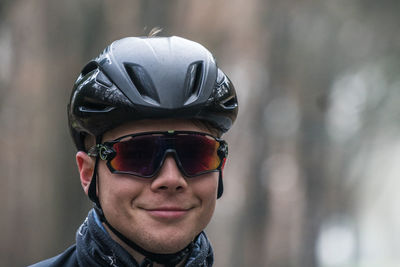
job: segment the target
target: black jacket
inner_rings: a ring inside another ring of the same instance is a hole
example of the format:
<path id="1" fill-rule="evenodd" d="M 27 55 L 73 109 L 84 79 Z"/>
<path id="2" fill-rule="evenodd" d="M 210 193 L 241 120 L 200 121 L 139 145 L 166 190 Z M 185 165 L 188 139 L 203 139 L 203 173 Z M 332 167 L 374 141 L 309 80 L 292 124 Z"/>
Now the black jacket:
<path id="1" fill-rule="evenodd" d="M 76 238 L 76 244 L 70 247 L 62 253 L 54 257 L 30 266 L 31 267 L 71 267 L 79 266 L 83 267 L 92 266 L 105 266 L 120 267 L 125 266 L 136 267 L 140 266 L 132 256 L 116 242 L 109 235 L 101 224 L 95 211 L 91 210 L 87 218 L 77 231 Z M 207 267 L 213 265 L 213 250 L 204 232 L 202 232 L 194 242 L 194 246 L 185 264 L 186 267 L 197 267 L 202 266 Z"/>
<path id="2" fill-rule="evenodd" d="M 45 260 L 33 265 L 29 266 L 30 267 L 37 267 L 64 266 L 66 267 L 79 266 L 77 258 L 76 247 L 76 245 L 73 245 L 63 252 L 63 253 L 56 256 L 52 258 Z"/>

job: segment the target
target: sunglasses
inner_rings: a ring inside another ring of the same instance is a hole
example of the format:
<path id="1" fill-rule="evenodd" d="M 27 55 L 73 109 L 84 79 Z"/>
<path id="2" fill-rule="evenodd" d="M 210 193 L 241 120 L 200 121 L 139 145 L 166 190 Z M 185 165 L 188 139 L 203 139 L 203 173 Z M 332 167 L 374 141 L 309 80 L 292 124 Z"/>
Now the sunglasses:
<path id="1" fill-rule="evenodd" d="M 228 154 L 228 146 L 226 142 L 211 135 L 205 133 L 189 131 L 166 131 L 164 132 L 147 132 L 123 136 L 115 140 L 94 146 L 88 152 L 88 156 L 94 156 L 107 161 L 107 166 L 112 173 L 121 174 L 128 174 L 146 178 L 154 177 L 160 169 L 164 161 L 167 154 L 171 153 L 174 157 L 178 167 L 183 174 L 187 177 L 191 177 L 214 171 L 219 171 L 222 169 Z"/>

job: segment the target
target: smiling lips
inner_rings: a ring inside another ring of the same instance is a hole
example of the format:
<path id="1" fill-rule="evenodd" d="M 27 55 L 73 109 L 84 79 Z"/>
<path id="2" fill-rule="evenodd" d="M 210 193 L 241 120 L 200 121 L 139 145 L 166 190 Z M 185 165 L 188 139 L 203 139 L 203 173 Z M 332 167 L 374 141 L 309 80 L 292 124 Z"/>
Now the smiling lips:
<path id="1" fill-rule="evenodd" d="M 156 218 L 159 219 L 163 219 L 170 220 L 179 219 L 186 215 L 190 209 L 186 209 L 177 207 L 158 207 L 160 208 L 149 209 L 145 209 L 151 216 Z"/>

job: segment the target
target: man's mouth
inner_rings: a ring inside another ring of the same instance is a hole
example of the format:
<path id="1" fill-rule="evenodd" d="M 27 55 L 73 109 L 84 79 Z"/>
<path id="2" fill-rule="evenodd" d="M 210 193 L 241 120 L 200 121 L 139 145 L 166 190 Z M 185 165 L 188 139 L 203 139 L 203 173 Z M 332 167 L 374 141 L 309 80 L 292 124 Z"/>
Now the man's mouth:
<path id="1" fill-rule="evenodd" d="M 186 208 L 170 206 L 166 207 L 158 207 L 149 209 L 145 209 L 151 216 L 157 219 L 168 220 L 182 219 L 189 211 L 191 209 Z"/>

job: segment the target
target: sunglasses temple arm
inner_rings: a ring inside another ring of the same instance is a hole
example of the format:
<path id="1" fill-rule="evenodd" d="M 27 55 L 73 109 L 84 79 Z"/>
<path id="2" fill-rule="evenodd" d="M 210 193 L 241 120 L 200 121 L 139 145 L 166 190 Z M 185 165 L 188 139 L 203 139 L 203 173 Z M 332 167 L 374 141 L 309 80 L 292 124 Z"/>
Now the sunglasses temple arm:
<path id="1" fill-rule="evenodd" d="M 93 157 L 97 157 L 98 153 L 98 145 L 96 145 L 92 146 L 90 149 L 89 147 L 88 153 L 87 151 L 88 156 Z"/>

